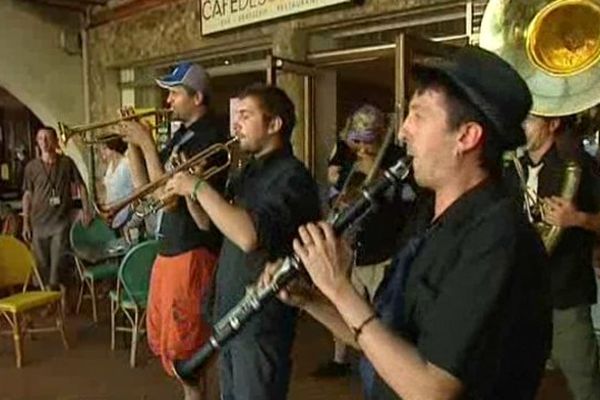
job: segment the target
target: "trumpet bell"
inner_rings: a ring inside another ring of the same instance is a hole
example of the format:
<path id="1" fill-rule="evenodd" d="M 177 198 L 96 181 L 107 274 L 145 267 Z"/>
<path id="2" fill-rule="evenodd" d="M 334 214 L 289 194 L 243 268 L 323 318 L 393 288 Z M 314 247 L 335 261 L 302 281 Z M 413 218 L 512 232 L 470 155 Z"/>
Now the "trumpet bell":
<path id="1" fill-rule="evenodd" d="M 578 113 L 596 105 L 600 99 L 600 0 L 490 0 L 483 15 L 480 33 L 480 46 L 497 54 L 512 65 L 526 81 L 533 97 L 532 113 L 543 116 L 559 116 Z"/>

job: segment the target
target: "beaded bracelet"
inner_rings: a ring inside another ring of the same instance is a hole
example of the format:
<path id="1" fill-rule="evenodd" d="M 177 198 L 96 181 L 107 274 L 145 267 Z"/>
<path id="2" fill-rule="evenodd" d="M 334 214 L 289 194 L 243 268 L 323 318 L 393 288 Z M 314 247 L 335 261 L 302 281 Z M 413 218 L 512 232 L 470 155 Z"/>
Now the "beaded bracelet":
<path id="1" fill-rule="evenodd" d="M 374 313 L 367 318 L 357 327 L 355 327 L 351 328 L 353 332 L 355 342 L 358 343 L 358 339 L 363 330 L 367 325 L 379 317 L 377 313 Z"/>

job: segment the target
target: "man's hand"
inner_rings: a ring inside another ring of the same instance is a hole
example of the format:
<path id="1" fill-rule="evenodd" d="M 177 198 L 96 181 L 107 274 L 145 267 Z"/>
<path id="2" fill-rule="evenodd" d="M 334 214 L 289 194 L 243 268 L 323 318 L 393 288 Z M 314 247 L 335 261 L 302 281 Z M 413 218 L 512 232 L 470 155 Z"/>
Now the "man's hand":
<path id="1" fill-rule="evenodd" d="M 167 183 L 165 187 L 165 193 L 170 194 L 182 196 L 187 196 L 191 195 L 197 182 L 199 178 L 186 172 L 179 172 L 172 177 Z"/>
<path id="2" fill-rule="evenodd" d="M 327 170 L 328 182 L 329 184 L 334 185 L 337 183 L 340 178 L 341 172 L 341 166 L 335 165 L 330 165 Z"/>
<path id="3" fill-rule="evenodd" d="M 544 220 L 550 224 L 561 227 L 566 228 L 580 225 L 580 213 L 572 202 L 560 197 L 553 196 L 549 198 L 544 198 Z"/>
<path id="4" fill-rule="evenodd" d="M 291 282 L 284 288 L 280 290 L 277 296 L 281 301 L 293 307 L 302 308 L 314 299 L 316 295 L 315 289 L 304 279 L 302 277 L 298 277 Z M 272 263 L 267 263 L 258 281 L 258 286 L 263 288 L 269 285 L 273 280 L 277 272 L 283 263 L 283 259 L 277 261 Z"/>
<path id="5" fill-rule="evenodd" d="M 149 124 L 132 119 L 119 122 L 119 130 L 122 137 L 125 142 L 135 145 L 141 148 L 149 144 L 153 144 L 152 134 L 152 130 Z M 120 109 L 120 113 L 122 117 L 126 117 L 134 115 L 134 111 L 132 107 Z"/>
<path id="6" fill-rule="evenodd" d="M 28 242 L 31 242 L 32 238 L 32 232 L 30 223 L 28 219 L 24 219 L 23 223 L 22 234 L 23 239 Z"/>
<path id="7" fill-rule="evenodd" d="M 310 223 L 299 228 L 299 239 L 294 240 L 293 246 L 296 253 L 300 258 L 310 276 L 311 280 L 323 294 L 335 303 L 334 299 L 341 293 L 349 289 L 353 291 L 350 279 L 350 272 L 352 257 L 352 253 L 349 246 L 342 240 L 336 238 L 330 225 L 324 222 L 320 222 L 316 224 Z"/>

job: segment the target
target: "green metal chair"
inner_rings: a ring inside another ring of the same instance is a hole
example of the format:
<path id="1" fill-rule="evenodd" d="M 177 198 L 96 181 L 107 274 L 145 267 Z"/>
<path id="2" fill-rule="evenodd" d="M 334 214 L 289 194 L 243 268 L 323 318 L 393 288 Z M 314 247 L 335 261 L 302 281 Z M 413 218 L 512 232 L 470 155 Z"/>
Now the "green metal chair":
<path id="1" fill-rule="evenodd" d="M 85 228 L 79 220 L 72 225 L 70 232 L 70 242 L 80 283 L 76 312 L 79 313 L 82 303 L 84 297 L 91 298 L 93 319 L 94 323 L 98 321 L 97 312 L 95 283 L 102 280 L 112 279 L 116 279 L 119 267 L 118 260 L 111 260 L 94 264 L 89 263 L 77 256 L 77 250 L 80 249 L 99 247 L 105 246 L 107 242 L 116 239 L 117 235 L 101 218 L 96 218 Z M 84 296 L 86 288 L 88 292 L 88 296 Z"/>
<path id="2" fill-rule="evenodd" d="M 150 282 L 151 270 L 158 252 L 158 241 L 150 240 L 134 246 L 127 254 L 119 267 L 117 285 L 116 290 L 110 291 L 111 309 L 111 350 L 115 350 L 115 332 L 131 332 L 131 342 L 130 363 L 131 367 L 135 368 L 137 345 L 139 338 L 145 331 L 145 318 Z M 126 325 L 116 326 L 116 318 L 119 313 L 123 313 Z"/>

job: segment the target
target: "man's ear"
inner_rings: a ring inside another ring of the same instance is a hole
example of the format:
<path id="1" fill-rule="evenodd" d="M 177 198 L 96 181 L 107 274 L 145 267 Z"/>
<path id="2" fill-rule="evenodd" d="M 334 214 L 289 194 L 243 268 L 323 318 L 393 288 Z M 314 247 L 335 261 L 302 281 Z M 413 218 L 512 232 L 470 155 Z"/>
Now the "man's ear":
<path id="1" fill-rule="evenodd" d="M 276 116 L 272 118 L 271 119 L 268 125 L 268 134 L 275 134 L 281 131 L 283 123 L 281 117 L 277 116 Z"/>
<path id="2" fill-rule="evenodd" d="M 199 106 L 203 104 L 203 101 L 204 97 L 202 93 L 197 91 L 195 95 L 194 96 L 194 104 L 197 106 Z"/>
<path id="3" fill-rule="evenodd" d="M 549 130 L 554 133 L 555 131 L 556 133 L 561 125 L 561 119 L 559 118 L 551 118 L 548 123 Z"/>
<path id="4" fill-rule="evenodd" d="M 463 124 L 457 137 L 457 151 L 460 153 L 464 153 L 473 149 L 483 142 L 484 136 L 483 127 L 479 123 L 475 122 L 468 122 Z"/>

